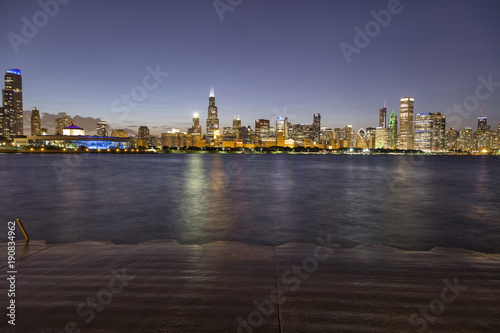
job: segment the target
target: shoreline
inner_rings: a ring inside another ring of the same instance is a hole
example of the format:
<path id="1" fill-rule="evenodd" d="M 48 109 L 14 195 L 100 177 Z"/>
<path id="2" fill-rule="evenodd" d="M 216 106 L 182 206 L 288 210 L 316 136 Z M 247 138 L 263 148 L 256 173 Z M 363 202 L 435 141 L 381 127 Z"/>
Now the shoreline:
<path id="1" fill-rule="evenodd" d="M 360 149 L 351 151 L 347 150 L 306 151 L 289 151 L 275 150 L 257 151 L 259 150 L 248 151 L 234 150 L 236 151 L 222 150 L 207 151 L 187 150 L 151 151 L 141 151 L 136 149 L 104 151 L 82 150 L 58 150 L 46 149 L 42 150 L 38 149 L 34 150 L 10 149 L 0 148 L 0 154 L 32 154 L 36 155 L 51 154 L 73 155 L 78 154 L 106 155 L 113 154 L 135 155 L 180 154 L 200 154 L 241 155 L 329 155 L 342 156 L 346 155 L 351 156 L 430 156 L 500 156 L 500 152 L 477 153 L 465 152 L 435 152 L 431 153 L 414 151 L 410 152 L 388 151 L 383 151 L 373 150 L 367 151 Z"/>

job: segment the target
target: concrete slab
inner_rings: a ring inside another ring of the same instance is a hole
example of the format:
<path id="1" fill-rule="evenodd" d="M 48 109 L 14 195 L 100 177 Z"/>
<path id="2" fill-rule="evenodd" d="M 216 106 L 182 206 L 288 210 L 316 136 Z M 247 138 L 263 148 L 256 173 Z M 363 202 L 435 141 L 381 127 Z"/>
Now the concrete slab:
<path id="1" fill-rule="evenodd" d="M 155 241 L 136 245 L 116 245 L 106 242 L 48 245 L 42 242 L 33 242 L 26 248 L 20 242 L 17 249 L 16 302 L 16 326 L 7 325 L 7 316 L 0 323 L 1 332 L 291 332 L 491 332 L 500 331 L 500 255 L 448 249 L 437 249 L 427 252 L 409 252 L 380 246 L 349 249 L 328 249 L 309 244 L 289 244 L 279 247 L 258 247 L 237 243 L 221 242 L 203 245 L 182 246 L 173 241 Z M 1 307 L 6 308 L 8 284 L 4 282 L 0 291 Z M 6 259 L 6 243 L 0 245 L 0 254 Z M 2 282 L 6 277 L 6 266 L 2 266 Z"/>

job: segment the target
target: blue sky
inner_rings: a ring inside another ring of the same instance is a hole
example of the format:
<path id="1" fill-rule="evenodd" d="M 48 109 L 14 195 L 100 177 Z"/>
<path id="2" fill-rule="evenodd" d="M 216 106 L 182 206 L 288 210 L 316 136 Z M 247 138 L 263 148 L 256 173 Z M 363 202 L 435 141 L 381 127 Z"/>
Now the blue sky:
<path id="1" fill-rule="evenodd" d="M 448 112 L 456 104 L 462 104 L 466 98 L 475 94 L 479 75 L 500 83 L 499 2 L 494 0 L 465 1 L 400 1 L 399 14 L 391 14 L 391 21 L 374 34 L 369 44 L 347 62 L 340 47 L 342 42 L 354 45 L 355 27 L 365 30 L 365 25 L 374 20 L 371 11 L 387 10 L 390 1 L 274 0 L 244 0 L 224 13 L 222 22 L 212 1 L 72 1 L 59 7 L 58 12 L 44 24 L 40 5 L 35 1 L 2 2 L 0 13 L 0 71 L 21 67 L 23 75 L 24 109 L 38 107 L 41 112 L 56 113 L 65 112 L 72 116 L 93 117 L 106 120 L 115 128 L 148 125 L 157 133 L 171 127 L 188 128 L 193 112 L 200 113 L 203 125 L 206 118 L 210 85 L 214 86 L 221 125 L 229 126 L 234 115 L 240 115 L 243 125 L 253 125 L 256 118 L 274 119 L 285 114 L 292 123 L 311 123 L 313 113 L 321 112 L 324 126 L 337 127 L 353 125 L 355 129 L 378 125 L 378 111 L 386 99 L 388 109 L 399 111 L 399 98 L 406 96 L 415 97 L 415 112 Z M 496 128 L 500 118 L 500 86 L 480 103 L 486 107 L 489 124 Z M 147 92 L 129 112 L 113 112 L 113 101 L 131 92 Z M 40 26 L 36 34 L 17 46 L 17 54 L 9 38 L 9 32 L 23 37 L 23 17 L 32 24 L 35 16 Z M 169 74 L 151 90 L 141 89 L 148 69 L 158 67 Z M 461 116 L 461 126 L 476 126 L 479 107 Z"/>

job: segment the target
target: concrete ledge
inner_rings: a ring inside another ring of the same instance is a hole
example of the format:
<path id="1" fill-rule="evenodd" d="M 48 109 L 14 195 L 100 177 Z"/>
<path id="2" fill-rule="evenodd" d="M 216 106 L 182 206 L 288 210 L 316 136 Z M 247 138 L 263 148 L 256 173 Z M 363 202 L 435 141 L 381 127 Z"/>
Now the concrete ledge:
<path id="1" fill-rule="evenodd" d="M 500 331 L 500 255 L 449 249 L 436 249 L 426 252 L 409 252 L 381 246 L 358 247 L 351 249 L 331 249 L 309 244 L 288 244 L 278 247 L 263 247 L 221 242 L 202 245 L 179 245 L 174 241 L 166 240 L 133 245 L 116 245 L 106 242 L 94 242 L 48 245 L 43 242 L 31 242 L 26 248 L 19 242 L 17 248 L 16 303 L 16 327 L 8 325 L 6 315 L 0 324 L 0 332 L 110 332 L 372 332 L 417 332 L 420 328 L 430 332 L 457 332 Z M 6 261 L 7 255 L 6 243 L 1 243 L 0 252 L 3 256 L 1 302 L 7 307 Z"/>

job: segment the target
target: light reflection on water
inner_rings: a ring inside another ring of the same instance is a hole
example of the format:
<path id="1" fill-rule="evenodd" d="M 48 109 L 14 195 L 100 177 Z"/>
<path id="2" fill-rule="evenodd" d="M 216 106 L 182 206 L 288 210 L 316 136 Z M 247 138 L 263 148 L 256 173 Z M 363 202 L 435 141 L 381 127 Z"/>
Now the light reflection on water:
<path id="1" fill-rule="evenodd" d="M 0 184 L 2 191 L 0 206 L 3 220 L 22 219 L 33 239 L 44 239 L 51 244 L 89 240 L 110 240 L 116 243 L 136 243 L 157 239 L 174 239 L 183 244 L 198 244 L 216 241 L 237 241 L 259 245 L 275 245 L 291 242 L 316 242 L 317 237 L 331 233 L 335 242 L 351 247 L 360 244 L 380 244 L 414 250 L 427 250 L 437 246 L 464 248 L 487 252 L 500 252 L 500 159 L 493 157 L 423 157 L 408 164 L 409 157 L 399 156 L 219 155 L 143 155 L 139 156 L 101 155 L 79 155 L 75 161 L 64 155 L 5 155 L 0 155 Z M 63 165 L 61 182 L 53 168 L 54 161 Z"/>

